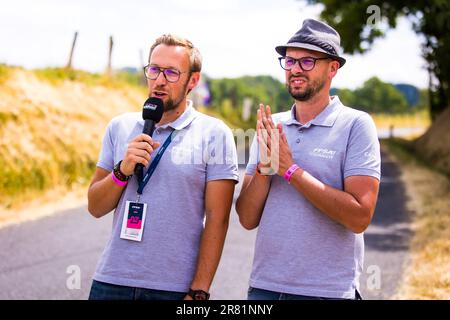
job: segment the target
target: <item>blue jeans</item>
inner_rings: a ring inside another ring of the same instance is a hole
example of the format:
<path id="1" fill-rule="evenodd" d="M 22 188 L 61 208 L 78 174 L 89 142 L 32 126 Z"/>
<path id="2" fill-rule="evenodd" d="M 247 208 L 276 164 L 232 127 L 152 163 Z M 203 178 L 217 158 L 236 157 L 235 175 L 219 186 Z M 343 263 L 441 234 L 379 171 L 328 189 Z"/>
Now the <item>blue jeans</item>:
<path id="1" fill-rule="evenodd" d="M 183 300 L 187 293 L 183 292 L 178 292 L 168 291 L 149 289 L 121 286 L 97 281 L 93 280 L 89 297 L 89 300 Z"/>
<path id="2" fill-rule="evenodd" d="M 271 291 L 257 288 L 249 287 L 248 292 L 247 300 L 343 300 L 345 299 L 320 297 L 308 296 L 299 295 L 284 293 Z M 356 300 L 359 296 L 359 293 L 356 294 Z"/>

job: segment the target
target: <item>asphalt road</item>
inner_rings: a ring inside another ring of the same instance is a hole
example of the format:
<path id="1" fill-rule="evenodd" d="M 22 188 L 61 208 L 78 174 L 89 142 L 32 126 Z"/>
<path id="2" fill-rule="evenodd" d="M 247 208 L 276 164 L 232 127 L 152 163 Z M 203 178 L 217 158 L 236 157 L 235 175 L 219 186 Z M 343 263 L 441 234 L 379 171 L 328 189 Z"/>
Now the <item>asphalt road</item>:
<path id="1" fill-rule="evenodd" d="M 80 208 L 63 212 L 42 219 L 0 229 L 0 299 L 87 299 L 91 283 L 91 278 L 101 253 L 108 239 L 112 221 L 112 214 L 99 220 L 90 217 L 85 206 Z M 398 178 L 399 172 L 393 163 L 383 156 L 383 176 L 378 204 L 373 222 L 365 234 L 366 244 L 366 262 L 360 286 L 365 299 L 388 299 L 394 294 L 402 273 L 402 267 L 408 258 L 408 240 L 410 236 L 407 211 L 404 207 L 405 196 L 403 187 Z M 236 213 L 233 206 L 229 230 L 222 258 L 211 291 L 211 299 L 245 299 L 251 267 L 256 231 L 246 231 L 239 224 Z M 238 195 L 240 185 L 236 191 Z"/>
<path id="2" fill-rule="evenodd" d="M 365 260 L 364 271 L 361 277 L 360 282 L 363 298 L 368 299 L 390 299 L 395 293 L 402 276 L 403 270 L 409 261 L 409 245 L 412 234 L 410 219 L 411 215 L 406 208 L 406 203 L 407 199 L 404 185 L 400 180 L 400 172 L 398 166 L 392 162 L 387 154 L 382 151 L 382 175 L 378 200 L 376 209 L 371 224 L 364 234 L 365 244 Z"/>

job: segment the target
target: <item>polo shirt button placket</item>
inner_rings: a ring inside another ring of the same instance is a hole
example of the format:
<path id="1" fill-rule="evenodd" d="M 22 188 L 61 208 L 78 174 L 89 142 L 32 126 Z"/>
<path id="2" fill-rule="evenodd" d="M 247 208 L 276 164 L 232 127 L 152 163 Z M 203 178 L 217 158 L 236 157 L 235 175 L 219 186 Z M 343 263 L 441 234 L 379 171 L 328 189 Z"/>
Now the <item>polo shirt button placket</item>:
<path id="1" fill-rule="evenodd" d="M 298 131 L 300 135 L 303 133 L 303 128 L 299 128 Z M 301 140 L 300 138 L 301 137 L 297 138 L 296 143 L 299 144 Z"/>

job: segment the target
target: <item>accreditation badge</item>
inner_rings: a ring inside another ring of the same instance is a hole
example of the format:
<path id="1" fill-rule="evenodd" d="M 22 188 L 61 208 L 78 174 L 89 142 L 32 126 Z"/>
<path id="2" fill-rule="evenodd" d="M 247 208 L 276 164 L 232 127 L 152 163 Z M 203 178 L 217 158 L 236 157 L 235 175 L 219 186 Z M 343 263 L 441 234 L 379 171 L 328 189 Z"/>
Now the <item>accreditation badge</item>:
<path id="1" fill-rule="evenodd" d="M 147 205 L 146 203 L 127 201 L 126 204 L 124 213 L 120 238 L 140 242 L 142 238 L 146 215 Z"/>

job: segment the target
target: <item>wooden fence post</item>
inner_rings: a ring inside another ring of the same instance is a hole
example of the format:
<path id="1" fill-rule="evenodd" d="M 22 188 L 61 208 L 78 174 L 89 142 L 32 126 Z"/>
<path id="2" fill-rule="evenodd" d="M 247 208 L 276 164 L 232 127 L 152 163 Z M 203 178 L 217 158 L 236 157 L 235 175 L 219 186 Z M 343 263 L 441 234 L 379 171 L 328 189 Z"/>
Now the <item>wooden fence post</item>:
<path id="1" fill-rule="evenodd" d="M 79 32 L 75 32 L 72 45 L 68 62 L 66 66 L 66 69 L 72 69 L 72 62 L 74 51 L 76 44 L 78 33 Z"/>
<path id="2" fill-rule="evenodd" d="M 114 42 L 113 43 L 113 38 L 114 37 L 110 36 L 109 41 L 109 48 L 108 59 L 107 72 L 106 72 L 109 77 L 113 76 L 112 75 L 112 53 Z"/>

